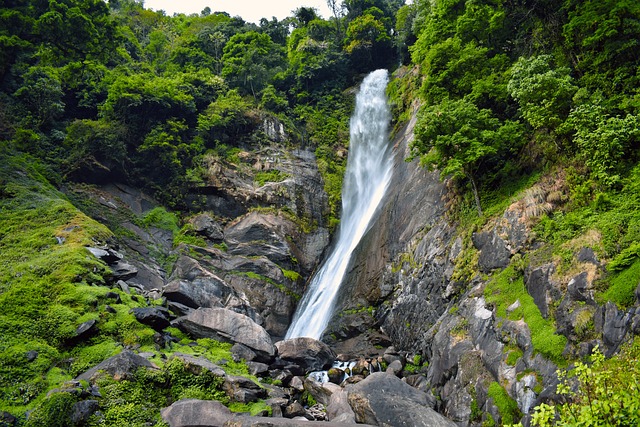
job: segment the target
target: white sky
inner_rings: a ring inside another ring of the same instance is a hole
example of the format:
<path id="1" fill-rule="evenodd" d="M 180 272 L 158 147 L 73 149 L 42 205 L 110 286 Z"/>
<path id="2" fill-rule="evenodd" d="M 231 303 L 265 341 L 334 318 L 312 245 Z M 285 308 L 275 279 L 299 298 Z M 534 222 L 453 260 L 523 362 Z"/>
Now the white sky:
<path id="1" fill-rule="evenodd" d="M 302 6 L 316 8 L 320 16 L 327 19 L 332 16 L 325 0 L 144 0 L 144 7 L 148 9 L 159 10 L 164 10 L 167 15 L 171 16 L 175 13 L 184 13 L 186 14 L 199 13 L 207 6 L 210 8 L 212 13 L 220 11 L 229 13 L 232 16 L 241 16 L 245 21 L 259 23 L 259 20 L 264 17 L 270 20 L 274 16 L 279 20 L 292 15 L 292 11 Z"/>

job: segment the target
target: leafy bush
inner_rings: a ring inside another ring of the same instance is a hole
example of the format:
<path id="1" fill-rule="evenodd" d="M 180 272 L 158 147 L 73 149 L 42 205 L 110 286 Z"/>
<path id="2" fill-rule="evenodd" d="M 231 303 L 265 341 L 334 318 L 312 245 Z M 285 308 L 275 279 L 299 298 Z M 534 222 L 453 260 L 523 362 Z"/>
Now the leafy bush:
<path id="1" fill-rule="evenodd" d="M 567 403 L 557 404 L 542 404 L 536 407 L 532 419 L 533 425 L 540 427 L 565 427 L 578 425 L 587 427 L 604 426 L 640 426 L 640 392 L 639 388 L 640 370 L 640 339 L 636 338 L 633 343 L 626 345 L 619 355 L 607 360 L 597 347 L 587 363 L 577 362 L 573 371 L 558 371 L 560 382 L 556 391 L 567 399 Z"/>

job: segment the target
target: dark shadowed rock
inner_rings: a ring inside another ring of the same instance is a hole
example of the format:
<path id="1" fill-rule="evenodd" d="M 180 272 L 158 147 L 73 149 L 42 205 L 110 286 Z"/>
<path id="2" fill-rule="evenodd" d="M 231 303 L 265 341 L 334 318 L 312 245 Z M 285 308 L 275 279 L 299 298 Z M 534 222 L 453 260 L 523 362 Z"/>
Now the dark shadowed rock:
<path id="1" fill-rule="evenodd" d="M 580 262 L 586 263 L 590 263 L 595 265 L 599 265 L 599 262 L 597 257 L 595 253 L 592 248 L 588 247 L 582 247 L 579 251 L 577 255 L 577 260 Z"/>
<path id="2" fill-rule="evenodd" d="M 261 398 L 265 397 L 267 393 L 265 389 L 262 388 L 251 380 L 241 376 L 227 376 L 222 387 L 229 398 L 234 402 L 247 403 L 254 402 Z"/>
<path id="3" fill-rule="evenodd" d="M 195 232 L 202 235 L 215 242 L 223 241 L 224 235 L 223 230 L 219 223 L 214 220 L 209 214 L 204 213 L 194 216 L 190 221 L 191 225 L 192 225 Z"/>
<path id="4" fill-rule="evenodd" d="M 384 373 L 373 373 L 364 380 L 347 388 L 348 398 L 349 403 L 355 414 L 356 422 L 377 425 L 402 426 L 453 427 L 457 425 L 445 418 L 429 407 L 426 394 L 411 387 L 395 376 Z"/>
<path id="5" fill-rule="evenodd" d="M 114 281 L 121 280 L 125 281 L 137 275 L 138 269 L 133 265 L 123 261 L 119 261 L 114 264 L 110 266 L 112 273 L 111 275 Z"/>
<path id="6" fill-rule="evenodd" d="M 248 317 L 230 310 L 221 308 L 200 308 L 184 316 L 176 319 L 173 323 L 182 330 L 196 338 L 212 338 L 220 341 L 243 344 L 256 353 L 261 359 L 271 360 L 275 354 L 275 348 L 268 333 L 260 326 Z"/>
<path id="7" fill-rule="evenodd" d="M 16 417 L 9 413 L 4 411 L 0 411 L 0 426 L 7 427 L 12 427 L 16 425 L 17 421 Z"/>
<path id="8" fill-rule="evenodd" d="M 632 319 L 630 314 L 619 310 L 615 304 L 611 302 L 607 302 L 605 306 L 600 309 L 600 315 L 596 317 L 596 328 L 599 322 L 602 326 L 603 341 L 605 348 L 605 356 L 610 357 L 618 350 L 630 328 Z M 601 320 L 597 321 L 599 316 Z"/>
<path id="9" fill-rule="evenodd" d="M 297 417 L 304 416 L 306 412 L 304 408 L 299 402 L 295 401 L 290 404 L 286 406 L 283 415 L 287 418 L 293 418 Z"/>
<path id="10" fill-rule="evenodd" d="M 307 372 L 321 370 L 330 366 L 334 361 L 336 356 L 332 350 L 324 343 L 315 339 L 306 337 L 300 337 L 281 341 L 276 343 L 279 357 L 283 360 L 294 363 L 302 367 Z"/>
<path id="11" fill-rule="evenodd" d="M 70 341 L 77 342 L 82 341 L 90 338 L 98 333 L 97 320 L 94 319 L 84 322 L 77 327 L 75 336 Z"/>
<path id="12" fill-rule="evenodd" d="M 554 271 L 554 263 L 550 263 L 533 269 L 527 269 L 525 272 L 525 281 L 528 293 L 532 296 L 536 305 L 539 309 L 544 318 L 548 318 L 548 300 L 549 298 L 548 293 L 551 287 L 551 276 Z"/>
<path id="13" fill-rule="evenodd" d="M 232 412 L 226 407 L 218 401 L 210 401 L 191 399 L 184 399 L 176 402 L 161 411 L 161 415 L 163 420 L 168 423 L 170 427 L 217 427 L 222 426 L 233 417 Z"/>
<path id="14" fill-rule="evenodd" d="M 106 360 L 85 372 L 77 377 L 76 380 L 84 380 L 91 381 L 101 370 L 115 378 L 114 379 L 118 380 L 130 378 L 136 370 L 142 367 L 152 369 L 157 369 L 155 365 L 154 365 L 146 359 L 128 350 L 123 350 L 121 353 Z"/>
<path id="15" fill-rule="evenodd" d="M 99 405 L 98 401 L 94 400 L 84 400 L 78 402 L 74 404 L 73 410 L 70 417 L 72 425 L 84 425 L 93 414 L 99 409 Z"/>
<path id="16" fill-rule="evenodd" d="M 496 230 L 492 230 L 491 232 L 486 232 L 474 233 L 472 236 L 473 245 L 481 252 L 478 259 L 478 265 L 481 271 L 488 273 L 495 269 L 504 268 L 509 264 L 510 256 L 511 255 L 506 243 L 498 234 Z"/>
<path id="17" fill-rule="evenodd" d="M 170 313 L 165 307 L 143 307 L 141 308 L 135 308 L 131 309 L 131 312 L 139 322 L 151 327 L 157 331 L 161 331 L 170 325 Z"/>

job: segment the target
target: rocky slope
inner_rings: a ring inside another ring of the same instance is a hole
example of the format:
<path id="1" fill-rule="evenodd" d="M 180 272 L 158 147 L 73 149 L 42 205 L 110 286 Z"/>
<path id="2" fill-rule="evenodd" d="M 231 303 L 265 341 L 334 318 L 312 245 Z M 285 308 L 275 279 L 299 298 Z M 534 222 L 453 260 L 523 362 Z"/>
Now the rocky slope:
<path id="1" fill-rule="evenodd" d="M 486 220 L 480 230 L 452 222 L 447 212 L 456 197 L 434 173 L 428 173 L 415 162 L 406 163 L 414 121 L 410 121 L 398 134 L 395 141 L 396 166 L 392 185 L 377 220 L 358 247 L 341 291 L 339 305 L 324 338 L 337 352 L 381 354 L 380 343 L 392 343 L 406 359 L 427 362 L 422 368 L 424 388 L 435 399 L 435 408 L 461 426 L 517 422 L 522 416 L 526 423 L 534 405 L 556 399 L 557 369 L 571 360 L 587 356 L 597 346 L 611 356 L 622 343 L 640 332 L 639 294 L 634 307 L 622 310 L 612 303 L 598 303 L 594 297 L 596 280 L 605 274 L 604 266 L 593 253 L 599 238 L 581 236 L 568 243 L 573 253 L 568 261 L 551 256 L 552 247 L 537 239 L 532 227 L 540 213 L 551 213 L 562 208 L 564 190 L 562 176 L 546 177 L 514 199 L 502 213 Z"/>

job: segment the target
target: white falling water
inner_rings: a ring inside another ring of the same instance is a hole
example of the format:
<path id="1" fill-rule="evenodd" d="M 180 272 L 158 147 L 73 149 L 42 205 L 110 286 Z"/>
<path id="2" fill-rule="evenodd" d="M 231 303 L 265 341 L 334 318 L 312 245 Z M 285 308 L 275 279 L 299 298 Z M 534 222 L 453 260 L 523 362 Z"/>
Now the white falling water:
<path id="1" fill-rule="evenodd" d="M 390 121 L 390 114 L 385 92 L 388 81 L 388 74 L 386 70 L 378 70 L 371 73 L 365 78 L 357 95 L 355 111 L 350 122 L 350 146 L 342 193 L 342 215 L 335 246 L 323 265 L 313 278 L 295 313 L 293 321 L 285 338 L 308 337 L 319 339 L 331 317 L 335 300 L 353 251 L 369 227 L 372 218 L 384 195 L 392 174 L 392 158 L 388 138 L 388 125 Z"/>

